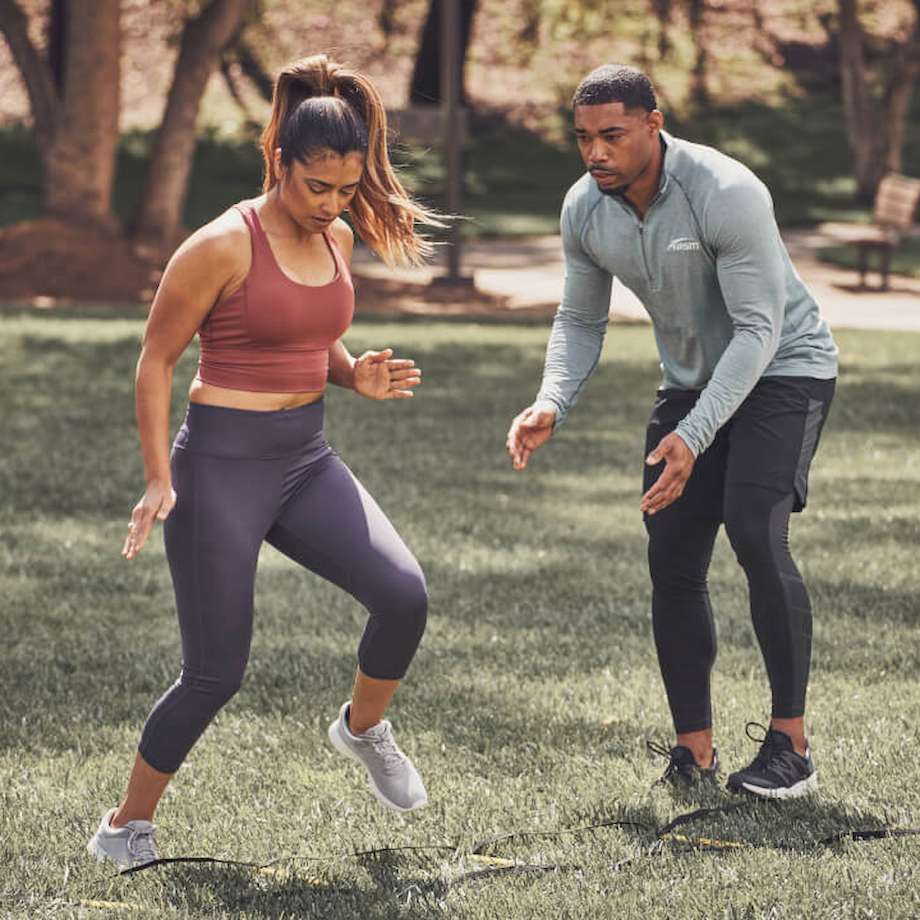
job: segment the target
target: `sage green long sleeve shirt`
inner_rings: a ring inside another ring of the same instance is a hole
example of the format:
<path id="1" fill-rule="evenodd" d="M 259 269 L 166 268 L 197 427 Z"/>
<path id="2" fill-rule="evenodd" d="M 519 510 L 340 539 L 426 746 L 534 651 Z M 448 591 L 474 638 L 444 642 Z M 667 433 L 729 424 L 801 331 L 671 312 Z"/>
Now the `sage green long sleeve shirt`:
<path id="1" fill-rule="evenodd" d="M 650 315 L 661 360 L 664 388 L 701 389 L 700 399 L 676 430 L 696 456 L 707 448 L 762 376 L 803 376 L 829 380 L 837 375 L 837 348 L 816 302 L 794 269 L 778 231 L 768 189 L 745 165 L 711 148 L 683 141 L 662 132 L 664 155 L 660 188 L 642 220 L 622 198 L 603 194 L 587 172 L 570 188 L 562 208 L 561 229 L 566 268 L 564 291 L 547 348 L 543 380 L 536 404 L 556 411 L 557 426 L 563 421 L 598 361 L 606 331 L 613 275 L 636 294 Z"/>

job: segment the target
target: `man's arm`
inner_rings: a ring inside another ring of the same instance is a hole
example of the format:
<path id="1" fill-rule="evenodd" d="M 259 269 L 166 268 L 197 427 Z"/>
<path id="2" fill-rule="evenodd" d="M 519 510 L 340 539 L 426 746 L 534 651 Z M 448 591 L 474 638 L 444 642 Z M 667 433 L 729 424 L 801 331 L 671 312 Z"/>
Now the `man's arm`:
<path id="1" fill-rule="evenodd" d="M 717 432 L 732 416 L 760 378 L 776 352 L 781 332 L 786 299 L 785 274 L 781 243 L 768 191 L 760 182 L 752 180 L 719 193 L 716 215 L 706 221 L 707 238 L 715 248 L 719 284 L 733 327 L 733 335 L 694 407 L 672 433 L 663 438 L 645 461 L 652 466 L 665 461 L 665 468 L 653 485 L 642 497 L 639 510 L 653 515 L 680 497 L 693 468 L 696 457 L 710 446 Z"/>
<path id="2" fill-rule="evenodd" d="M 556 314 L 547 347 L 542 383 L 534 405 L 537 411 L 548 409 L 555 413 L 555 425 L 561 424 L 599 360 L 608 321 L 612 276 L 593 262 L 581 245 L 580 228 L 573 228 L 570 212 L 564 207 L 561 222 L 561 230 L 566 269 L 563 296 Z"/>
<path id="3" fill-rule="evenodd" d="M 696 457 L 711 444 L 717 432 L 734 414 L 760 378 L 775 354 L 781 334 L 786 300 L 785 271 L 781 242 L 768 191 L 759 183 L 746 183 L 729 189 L 718 197 L 718 217 L 713 221 L 710 239 L 716 250 L 718 280 L 734 330 L 732 338 L 716 365 L 710 379 L 693 409 L 678 425 L 676 431 Z"/>
<path id="4" fill-rule="evenodd" d="M 607 324 L 612 279 L 610 274 L 597 266 L 583 249 L 579 234 L 572 225 L 571 214 L 567 203 L 563 207 L 561 228 L 566 267 L 563 296 L 555 318 L 547 347 L 542 384 L 535 402 L 518 414 L 512 422 L 506 440 L 506 446 L 516 470 L 525 468 L 532 453 L 550 438 L 556 425 L 561 423 L 599 359 Z"/>

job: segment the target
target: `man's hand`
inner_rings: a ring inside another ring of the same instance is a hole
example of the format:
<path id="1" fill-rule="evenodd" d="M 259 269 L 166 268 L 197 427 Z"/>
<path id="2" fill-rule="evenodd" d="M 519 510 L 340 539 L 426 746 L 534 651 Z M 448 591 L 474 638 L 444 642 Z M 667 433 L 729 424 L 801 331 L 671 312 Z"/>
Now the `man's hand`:
<path id="1" fill-rule="evenodd" d="M 361 355 L 354 363 L 354 388 L 356 392 L 368 398 L 378 400 L 407 398 L 413 396 L 412 389 L 421 383 L 421 372 L 412 359 L 394 359 L 392 349 L 387 348 L 380 352 L 368 351 Z"/>
<path id="2" fill-rule="evenodd" d="M 522 411 L 512 422 L 506 438 L 506 447 L 512 459 L 513 469 L 524 470 L 531 454 L 551 437 L 557 414 L 551 410 L 543 410 L 537 411 L 531 406 Z"/>
<path id="3" fill-rule="evenodd" d="M 669 506 L 682 494 L 695 462 L 695 457 L 685 441 L 673 431 L 664 437 L 646 459 L 646 463 L 652 466 L 664 461 L 666 466 L 652 487 L 646 492 L 641 501 L 640 510 L 651 515 Z"/>

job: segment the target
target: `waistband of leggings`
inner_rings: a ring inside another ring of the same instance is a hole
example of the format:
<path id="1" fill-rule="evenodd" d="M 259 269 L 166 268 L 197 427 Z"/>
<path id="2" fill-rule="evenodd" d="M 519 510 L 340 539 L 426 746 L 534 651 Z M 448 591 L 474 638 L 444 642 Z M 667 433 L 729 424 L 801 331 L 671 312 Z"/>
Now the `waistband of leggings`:
<path id="1" fill-rule="evenodd" d="M 291 409 L 264 411 L 247 410 L 190 402 L 184 421 L 174 442 L 176 448 L 219 456 L 258 459 L 273 459 L 292 455 L 323 440 L 324 399 Z"/>

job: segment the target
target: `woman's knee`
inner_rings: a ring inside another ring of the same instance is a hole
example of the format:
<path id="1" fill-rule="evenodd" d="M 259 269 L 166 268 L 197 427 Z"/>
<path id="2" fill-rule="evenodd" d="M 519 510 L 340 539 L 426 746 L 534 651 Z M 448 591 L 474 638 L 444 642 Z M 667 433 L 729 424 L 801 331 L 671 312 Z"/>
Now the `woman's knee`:
<path id="1" fill-rule="evenodd" d="M 428 593 L 426 581 L 420 567 L 412 570 L 390 573 L 379 587 L 370 612 L 393 623 L 398 623 L 402 629 L 419 636 L 423 633 L 427 621 L 428 601 Z"/>
<path id="2" fill-rule="evenodd" d="M 183 670 L 181 684 L 194 695 L 199 696 L 215 712 L 232 699 L 241 688 L 245 672 L 245 663 L 228 662 L 224 661 L 218 669 L 205 672 L 190 672 Z"/>
<path id="3" fill-rule="evenodd" d="M 420 572 L 416 574 L 404 573 L 397 579 L 388 579 L 386 590 L 377 593 L 372 604 L 368 604 L 370 616 L 359 646 L 358 659 L 362 671 L 369 677 L 385 680 L 400 680 L 405 674 L 422 638 L 427 621 L 428 595 L 424 578 Z"/>
<path id="4" fill-rule="evenodd" d="M 426 627 L 429 598 L 427 584 L 421 569 L 409 576 L 404 578 L 400 589 L 402 616 L 413 626 L 413 631 L 420 635 Z"/>

